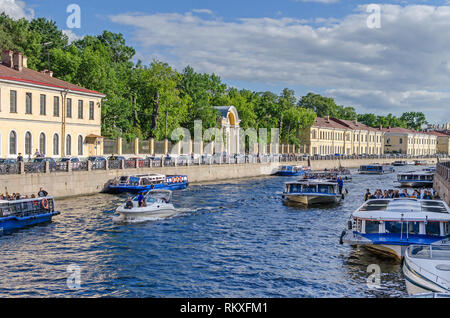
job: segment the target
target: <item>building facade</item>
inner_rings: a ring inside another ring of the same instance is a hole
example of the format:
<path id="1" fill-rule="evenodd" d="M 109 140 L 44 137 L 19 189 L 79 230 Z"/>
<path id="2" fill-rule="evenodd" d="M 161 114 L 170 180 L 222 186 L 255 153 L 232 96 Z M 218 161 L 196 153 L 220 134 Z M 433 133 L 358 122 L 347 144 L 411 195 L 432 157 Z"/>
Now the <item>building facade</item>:
<path id="1" fill-rule="evenodd" d="M 103 151 L 103 139 L 101 135 L 101 101 L 106 96 L 98 92 L 89 90 L 53 77 L 53 73 L 47 70 L 39 72 L 27 68 L 27 58 L 20 53 L 5 50 L 2 54 L 2 63 L 0 67 L 0 158 L 16 158 L 20 152 L 24 158 L 31 158 L 37 151 L 44 156 L 56 158 L 66 156 L 86 157 L 92 155 L 101 155 Z"/>
<path id="2" fill-rule="evenodd" d="M 435 131 L 431 131 L 427 134 L 433 135 L 437 137 L 437 143 L 436 152 L 437 154 L 441 154 L 450 155 L 450 134 L 445 133 L 443 132 Z"/>
<path id="3" fill-rule="evenodd" d="M 342 120 L 328 117 L 324 118 L 318 117 L 313 125 L 307 133 L 308 140 L 306 140 L 309 150 L 309 154 L 314 155 L 332 155 L 336 154 L 345 155 L 359 155 L 363 154 L 372 155 L 379 155 L 383 154 L 383 132 L 355 121 Z"/>
<path id="4" fill-rule="evenodd" d="M 415 156 L 426 155 L 434 155 L 437 151 L 437 136 L 426 132 L 421 132 L 409 129 L 396 127 L 394 128 L 389 127 L 382 130 L 385 132 L 385 153 L 399 154 L 403 154 Z"/>

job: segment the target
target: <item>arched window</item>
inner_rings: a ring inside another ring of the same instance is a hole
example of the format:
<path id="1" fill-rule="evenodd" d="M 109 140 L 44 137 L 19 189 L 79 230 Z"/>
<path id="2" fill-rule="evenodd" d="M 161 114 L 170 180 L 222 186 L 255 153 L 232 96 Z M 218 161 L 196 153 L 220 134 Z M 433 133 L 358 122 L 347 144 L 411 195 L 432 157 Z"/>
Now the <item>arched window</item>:
<path id="1" fill-rule="evenodd" d="M 11 131 L 10 133 L 9 140 L 9 151 L 10 155 L 17 155 L 17 135 L 15 131 Z"/>
<path id="2" fill-rule="evenodd" d="M 67 156 L 71 156 L 71 147 L 72 143 L 71 140 L 71 136 L 69 135 L 67 135 L 66 140 L 66 154 Z"/>
<path id="3" fill-rule="evenodd" d="M 32 136 L 30 132 L 26 132 L 25 137 L 25 155 L 32 155 Z"/>
<path id="4" fill-rule="evenodd" d="M 55 133 L 53 137 L 53 155 L 55 156 L 59 155 L 59 135 Z"/>
<path id="5" fill-rule="evenodd" d="M 80 134 L 80 136 L 78 136 L 78 154 L 79 156 L 83 156 L 83 138 Z"/>
<path id="6" fill-rule="evenodd" d="M 44 133 L 42 133 L 40 134 L 39 143 L 39 150 L 40 154 L 45 156 L 46 154 L 46 137 Z"/>

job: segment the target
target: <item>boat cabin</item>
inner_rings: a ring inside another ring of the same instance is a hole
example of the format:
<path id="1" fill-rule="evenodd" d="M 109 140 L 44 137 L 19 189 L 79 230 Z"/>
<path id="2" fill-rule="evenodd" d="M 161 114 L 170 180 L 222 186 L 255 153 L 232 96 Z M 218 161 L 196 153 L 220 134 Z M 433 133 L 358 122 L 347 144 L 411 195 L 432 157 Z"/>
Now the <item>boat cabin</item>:
<path id="1" fill-rule="evenodd" d="M 50 213 L 54 212 L 54 200 L 50 197 L 45 198 L 38 198 L 18 200 L 6 201 L 0 201 L 0 218 L 16 217 L 20 217 L 20 218 L 36 216 L 37 215 Z"/>
<path id="2" fill-rule="evenodd" d="M 352 225 L 353 230 L 361 234 L 377 234 L 393 236 L 399 236 L 405 239 L 412 236 L 443 238 L 450 235 L 450 218 L 449 209 L 445 202 L 432 200 L 404 199 L 381 199 L 379 200 L 369 200 L 352 215 L 353 224 Z M 422 243 L 427 243 L 425 239 Z"/>
<path id="3" fill-rule="evenodd" d="M 381 174 L 393 172 L 394 170 L 391 166 L 383 165 L 361 165 L 359 171 L 362 174 Z"/>
<path id="4" fill-rule="evenodd" d="M 434 179 L 434 175 L 433 173 L 421 172 L 410 172 L 406 173 L 399 173 L 398 176 L 398 181 L 401 182 L 418 182 L 429 183 L 433 183 Z"/>
<path id="5" fill-rule="evenodd" d="M 166 178 L 164 175 L 154 174 L 150 174 L 148 175 L 140 175 L 124 176 L 120 177 L 115 181 L 116 185 L 124 185 L 139 186 L 143 186 L 155 184 L 160 184 L 165 182 Z"/>
<path id="6" fill-rule="evenodd" d="M 307 194 L 337 194 L 338 192 L 337 184 L 330 182 L 292 182 L 290 183 L 286 183 L 285 188 L 285 194 L 294 194 L 298 193 Z"/>

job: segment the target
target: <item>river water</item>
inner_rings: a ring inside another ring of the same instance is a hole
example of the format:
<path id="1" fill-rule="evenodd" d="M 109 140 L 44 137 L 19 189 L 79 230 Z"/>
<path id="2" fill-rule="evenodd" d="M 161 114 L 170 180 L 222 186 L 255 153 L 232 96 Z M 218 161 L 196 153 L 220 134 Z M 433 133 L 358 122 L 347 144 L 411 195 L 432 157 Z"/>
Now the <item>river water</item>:
<path id="1" fill-rule="evenodd" d="M 362 204 L 365 189 L 394 188 L 395 173 L 382 176 L 363 176 L 353 171 L 353 182 L 346 184 L 349 193 L 343 204 L 333 207 L 308 209 L 282 205 L 281 196 L 284 183 L 293 178 L 267 177 L 208 184 L 191 185 L 186 191 L 174 192 L 173 204 L 180 209 L 180 214 L 172 218 L 135 224 L 117 224 L 113 222 L 114 210 L 126 198 L 105 194 L 56 201 L 61 213 L 52 223 L 25 229 L 0 237 L 2 255 L 0 259 L 0 297 L 226 297 L 262 298 L 339 297 L 407 297 L 400 264 L 392 259 L 378 256 L 368 251 L 339 244 L 339 238 L 351 213 Z M 377 289 L 369 289 L 367 282 L 369 276 L 368 267 L 371 263 L 381 267 L 381 286 Z M 409 169 L 401 166 L 397 171 Z"/>

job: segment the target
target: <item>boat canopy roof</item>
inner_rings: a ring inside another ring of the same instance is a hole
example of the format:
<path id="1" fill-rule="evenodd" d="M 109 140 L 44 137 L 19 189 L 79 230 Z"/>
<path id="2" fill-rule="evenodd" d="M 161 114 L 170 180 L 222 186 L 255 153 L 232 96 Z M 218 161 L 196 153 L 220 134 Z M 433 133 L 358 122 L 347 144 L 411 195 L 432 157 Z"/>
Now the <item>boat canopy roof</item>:
<path id="1" fill-rule="evenodd" d="M 450 221 L 450 209 L 444 201 L 438 200 L 425 200 L 404 198 L 402 199 L 380 199 L 370 200 L 364 203 L 357 211 L 353 213 L 353 217 L 358 218 L 391 221 L 427 221 Z"/>
<path id="2" fill-rule="evenodd" d="M 433 176 L 434 174 L 435 173 L 424 171 L 418 171 L 416 172 L 410 172 L 400 173 L 397 175 L 420 175 Z"/>
<path id="3" fill-rule="evenodd" d="M 336 182 L 332 182 L 325 180 L 316 179 L 314 180 L 304 180 L 289 182 L 286 183 L 286 185 L 309 185 L 307 186 L 314 185 L 325 185 L 336 186 L 337 184 Z"/>

